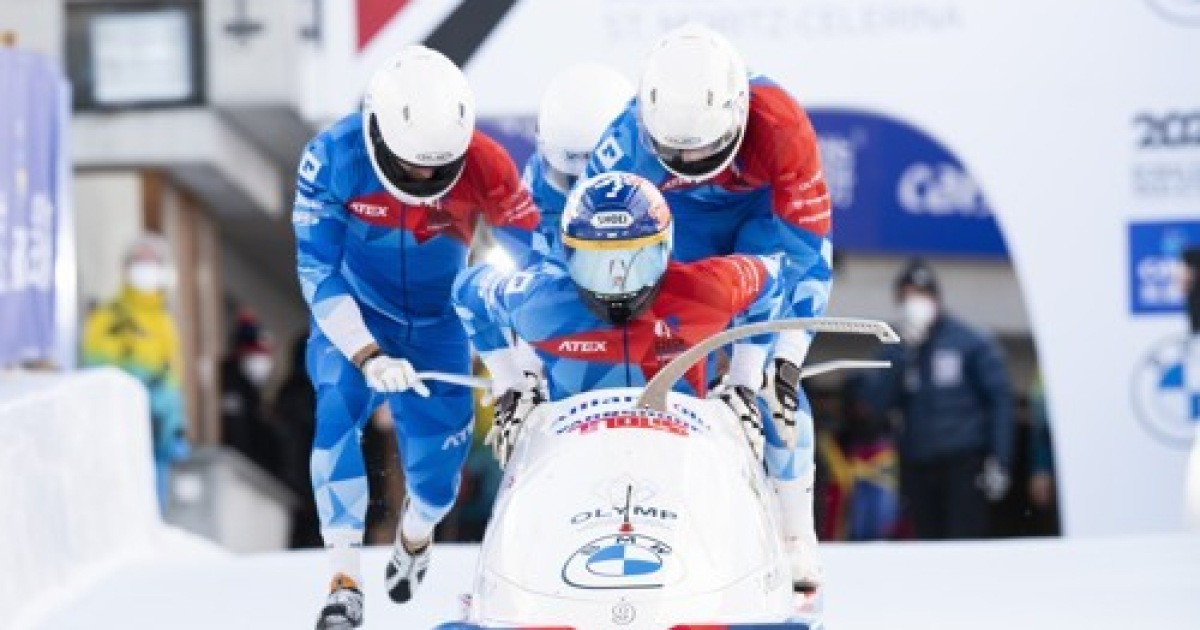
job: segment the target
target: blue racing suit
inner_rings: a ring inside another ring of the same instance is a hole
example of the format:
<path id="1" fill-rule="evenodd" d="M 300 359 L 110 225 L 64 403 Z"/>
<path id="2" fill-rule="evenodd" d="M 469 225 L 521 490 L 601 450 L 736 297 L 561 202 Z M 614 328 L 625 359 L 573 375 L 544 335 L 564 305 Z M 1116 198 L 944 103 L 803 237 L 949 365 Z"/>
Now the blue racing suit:
<path id="1" fill-rule="evenodd" d="M 540 211 L 541 215 L 540 230 L 545 237 L 552 251 L 560 247 L 560 226 L 563 210 L 566 204 L 567 194 L 546 177 L 546 165 L 544 159 L 539 151 L 535 151 L 528 159 L 524 168 L 522 181 L 530 192 L 533 201 Z"/>
<path id="2" fill-rule="evenodd" d="M 611 171 L 633 172 L 658 185 L 671 208 L 675 226 L 675 258 L 684 262 L 731 254 L 785 254 L 783 317 L 811 317 L 823 314 L 829 299 L 832 278 L 831 211 L 830 198 L 821 168 L 815 131 L 801 106 L 779 86 L 763 76 L 752 76 L 748 116 L 741 143 L 730 166 L 704 182 L 689 183 L 668 172 L 653 152 L 651 142 L 639 120 L 637 97 L 609 128 L 593 152 L 585 176 Z M 810 406 L 801 389 L 797 421 L 798 443 L 788 468 L 803 476 L 812 470 L 814 441 Z M 803 361 L 811 335 L 783 334 L 774 349 L 775 354 L 798 364 Z M 768 440 L 768 457 L 782 458 L 782 442 Z"/>
<path id="3" fill-rule="evenodd" d="M 599 388 L 642 386 L 676 356 L 729 326 L 766 321 L 775 317 L 782 300 L 778 257 L 727 256 L 690 263 L 670 262 L 653 302 L 627 325 L 614 325 L 596 316 L 587 306 L 560 259 L 548 259 L 521 272 L 505 274 L 489 266 L 472 267 L 461 275 L 454 288 L 455 305 L 471 340 L 496 377 L 515 373 L 519 379 L 521 364 L 510 346 L 509 329 L 533 348 L 542 363 L 552 401 Z M 758 384 L 769 349 L 769 334 L 740 342 L 735 347 L 729 375 L 733 384 Z M 675 385 L 676 391 L 698 396 L 707 395 L 706 371 L 701 363 Z M 768 467 L 776 476 L 790 475 L 786 461 L 768 458 Z M 775 432 L 768 422 L 768 435 Z"/>
<path id="4" fill-rule="evenodd" d="M 491 227 L 498 242 L 524 265 L 545 245 L 535 231 L 539 218 L 510 158 L 495 141 L 476 131 L 469 145 L 462 175 L 447 194 L 431 205 L 409 205 L 387 192 L 374 171 L 365 147 L 360 114 L 351 114 L 317 136 L 306 147 L 298 170 L 297 191 L 292 217 L 296 237 L 299 281 L 313 318 L 307 352 L 307 368 L 317 394 L 317 425 L 311 460 L 312 482 L 323 530 L 363 530 L 369 494 L 360 445 L 361 428 L 379 405 L 386 401 L 392 411 L 410 502 L 424 520 L 437 523 L 452 506 L 457 492 L 460 469 L 471 442 L 472 397 L 466 388 L 431 382 L 427 399 L 410 391 L 386 396 L 370 389 L 351 358 L 374 342 L 386 355 L 409 360 L 417 371 L 469 372 L 468 342 L 449 302 L 453 279 L 466 266 L 469 243 L 481 216 Z"/>

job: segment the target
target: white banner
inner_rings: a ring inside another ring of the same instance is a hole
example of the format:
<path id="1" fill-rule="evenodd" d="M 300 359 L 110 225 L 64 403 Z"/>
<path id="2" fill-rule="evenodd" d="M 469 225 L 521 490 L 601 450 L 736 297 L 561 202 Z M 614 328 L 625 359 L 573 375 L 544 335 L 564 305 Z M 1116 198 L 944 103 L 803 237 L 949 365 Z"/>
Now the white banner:
<path id="1" fill-rule="evenodd" d="M 1200 378 L 1188 376 L 1185 319 L 1171 308 L 1143 309 L 1137 295 L 1160 307 L 1171 300 L 1174 256 L 1192 240 L 1190 222 L 1200 218 L 1200 4 L 1192 0 L 1014 2 L 933 0 L 523 0 L 506 14 L 466 65 L 483 116 L 534 112 L 544 86 L 556 72 L 582 59 L 604 61 L 633 76 L 654 37 L 685 20 L 696 19 L 720 29 L 738 45 L 752 67 L 778 80 L 807 106 L 854 108 L 890 116 L 924 131 L 950 149 L 974 176 L 998 217 L 1026 293 L 1050 402 L 1066 532 L 1075 536 L 1173 530 L 1183 526 L 1185 462 L 1196 411 L 1200 411 Z M 331 18 L 320 87 L 310 100 L 308 111 L 328 119 L 353 107 L 373 66 L 398 46 L 425 38 L 459 5 L 435 0 L 412 0 L 358 51 L 350 8 Z M 1147 244 L 1159 253 L 1130 262 Z"/>

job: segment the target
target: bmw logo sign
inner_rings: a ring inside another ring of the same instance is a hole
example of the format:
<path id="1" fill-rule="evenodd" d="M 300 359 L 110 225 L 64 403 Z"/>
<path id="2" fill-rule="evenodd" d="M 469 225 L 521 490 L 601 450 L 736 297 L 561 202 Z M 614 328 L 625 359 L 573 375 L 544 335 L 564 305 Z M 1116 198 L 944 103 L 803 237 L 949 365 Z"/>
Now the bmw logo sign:
<path id="1" fill-rule="evenodd" d="M 612 544 L 595 551 L 586 559 L 586 568 L 595 575 L 611 577 L 620 577 L 646 575 L 657 572 L 662 568 L 663 562 L 662 557 L 652 549 L 634 544 Z"/>
<path id="2" fill-rule="evenodd" d="M 662 588 L 664 580 L 664 573 L 672 550 L 670 546 L 656 538 L 639 534 L 614 534 L 595 539 L 577 549 L 564 564 L 562 575 L 564 582 L 573 587 L 584 589 L 617 589 Z"/>
<path id="3" fill-rule="evenodd" d="M 1194 341 L 1187 335 L 1164 340 L 1153 347 L 1134 372 L 1132 397 L 1135 410 L 1139 420 L 1156 439 L 1176 447 L 1187 448 L 1191 445 L 1200 420 L 1200 340 Z"/>

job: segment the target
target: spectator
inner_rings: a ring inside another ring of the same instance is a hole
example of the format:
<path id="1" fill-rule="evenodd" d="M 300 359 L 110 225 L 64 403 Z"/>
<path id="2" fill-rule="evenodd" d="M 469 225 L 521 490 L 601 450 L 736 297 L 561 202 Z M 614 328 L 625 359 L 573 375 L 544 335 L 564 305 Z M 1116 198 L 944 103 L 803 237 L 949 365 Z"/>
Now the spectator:
<path id="1" fill-rule="evenodd" d="M 255 315 L 244 308 L 239 314 L 230 339 L 229 352 L 220 364 L 220 381 L 222 424 L 222 443 L 239 451 L 264 470 L 275 476 L 283 478 L 282 436 L 279 429 L 266 417 L 262 390 L 273 369 L 270 344 Z"/>
<path id="2" fill-rule="evenodd" d="M 307 338 L 302 335 L 295 340 L 291 349 L 289 371 L 277 392 L 271 411 L 283 434 L 282 465 L 282 477 L 299 501 L 293 514 L 290 547 L 295 548 L 323 547 L 320 535 L 316 503 L 311 491 L 309 464 L 312 443 L 315 435 L 315 394 L 305 368 Z"/>
<path id="3" fill-rule="evenodd" d="M 911 261 L 896 280 L 894 296 L 902 314 L 900 329 L 904 343 L 884 349 L 883 358 L 892 361 L 892 367 L 869 375 L 869 398 L 876 413 L 898 412 L 897 446 L 901 464 L 901 492 L 919 539 L 978 538 L 988 533 L 988 502 L 1001 500 L 1007 490 L 1013 427 L 1011 387 L 999 344 L 947 313 L 932 269 L 920 260 Z"/>
<path id="4" fill-rule="evenodd" d="M 1029 440 L 1031 467 L 1028 491 L 1034 514 L 1036 528 L 1033 533 L 1039 535 L 1058 535 L 1060 530 L 1055 487 L 1055 471 L 1052 442 L 1044 388 L 1040 374 L 1035 380 L 1030 391 L 1030 416 L 1031 424 Z"/>
<path id="5" fill-rule="evenodd" d="M 856 541 L 893 539 L 898 531 L 900 515 L 895 450 L 888 428 L 878 415 L 871 413 L 869 405 L 863 398 L 865 375 L 855 374 L 845 381 L 841 392 L 842 400 L 843 425 L 838 433 L 838 444 L 848 464 L 851 482 L 846 523 L 846 539 Z"/>
<path id="6" fill-rule="evenodd" d="M 83 340 L 83 360 L 86 365 L 109 365 L 117 367 L 138 379 L 146 386 L 149 397 L 157 491 L 160 508 L 165 508 L 168 495 L 169 468 L 171 464 L 186 457 L 189 447 L 185 432 L 187 424 L 181 389 L 182 361 L 176 328 L 167 306 L 167 293 L 172 277 L 169 252 L 165 240 L 158 235 L 144 234 L 133 243 L 124 259 L 124 283 L 118 295 L 111 301 L 92 312 L 85 325 Z"/>

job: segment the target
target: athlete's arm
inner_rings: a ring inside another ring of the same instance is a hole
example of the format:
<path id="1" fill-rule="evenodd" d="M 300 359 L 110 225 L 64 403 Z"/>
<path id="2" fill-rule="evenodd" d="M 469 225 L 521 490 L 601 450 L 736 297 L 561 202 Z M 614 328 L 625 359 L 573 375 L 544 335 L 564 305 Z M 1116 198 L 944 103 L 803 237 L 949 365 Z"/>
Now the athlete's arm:
<path id="1" fill-rule="evenodd" d="M 471 342 L 493 377 L 493 392 L 503 392 L 519 384 L 522 374 L 529 369 L 528 357 L 518 349 L 509 333 L 514 332 L 513 315 L 528 299 L 537 282 L 536 266 L 521 272 L 504 272 L 490 265 L 476 265 L 461 272 L 456 279 L 452 292 L 454 306 Z"/>
<path id="2" fill-rule="evenodd" d="M 821 165 L 816 135 L 808 116 L 792 98 L 776 88 L 776 92 L 765 92 L 761 98 L 775 98 L 773 117 L 776 126 L 770 130 L 770 149 L 765 156 L 772 190 L 772 207 L 784 227 L 781 237 L 784 252 L 802 267 L 806 268 L 817 262 L 821 255 L 822 241 L 828 237 L 832 224 L 831 200 Z"/>
<path id="3" fill-rule="evenodd" d="M 323 138 L 317 137 L 306 148 L 298 170 L 296 195 L 292 215 L 292 219 L 297 245 L 297 269 L 303 295 L 321 331 L 346 357 L 357 363 L 377 349 L 376 342 L 364 323 L 360 309 L 340 271 L 346 222 L 344 203 L 334 189 L 335 156 L 330 154 Z"/>
<path id="4" fill-rule="evenodd" d="M 592 153 L 583 175 L 585 179 L 602 173 L 613 171 L 633 172 L 638 129 L 634 102 L 620 115 L 604 133 Z"/>
<path id="5" fill-rule="evenodd" d="M 752 256 L 729 256 L 707 260 L 701 264 L 710 268 L 705 271 L 714 279 L 714 285 L 727 294 L 729 312 L 733 325 L 743 325 L 770 321 L 777 316 L 782 304 L 782 292 L 783 284 L 780 278 L 780 265 L 777 257 Z M 763 374 L 772 340 L 772 336 L 768 334 L 751 337 L 734 344 L 729 373 L 729 381 L 734 385 L 744 385 L 757 391 L 762 385 Z"/>
<path id="6" fill-rule="evenodd" d="M 548 252 L 548 246 L 543 235 L 538 230 L 541 216 L 510 157 L 494 142 L 489 139 L 479 144 L 483 190 L 482 207 L 484 218 L 489 225 L 498 244 L 506 250 L 516 263 L 518 268 L 523 268 L 537 261 Z"/>

